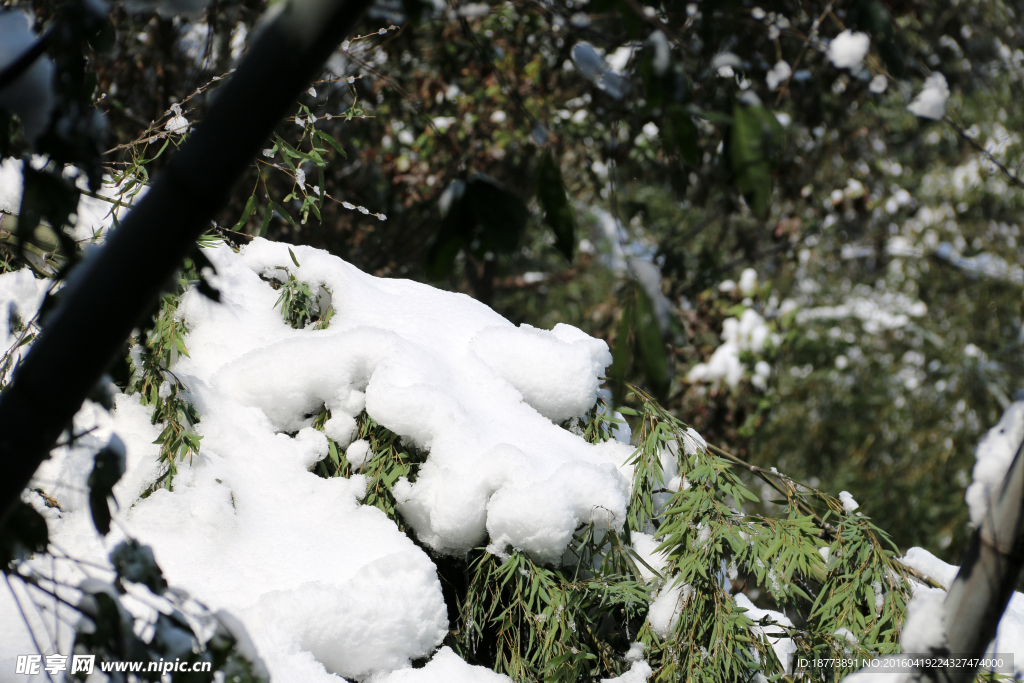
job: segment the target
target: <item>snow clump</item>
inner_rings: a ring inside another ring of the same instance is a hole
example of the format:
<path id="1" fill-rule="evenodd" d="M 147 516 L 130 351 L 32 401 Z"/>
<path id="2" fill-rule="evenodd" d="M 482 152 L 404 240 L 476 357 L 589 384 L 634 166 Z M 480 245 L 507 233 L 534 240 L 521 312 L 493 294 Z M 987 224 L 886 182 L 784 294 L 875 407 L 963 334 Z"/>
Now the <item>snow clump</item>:
<path id="1" fill-rule="evenodd" d="M 927 78 L 921 91 L 907 108 L 910 112 L 919 117 L 934 120 L 941 120 L 945 112 L 945 106 L 950 94 L 947 82 L 943 74 L 935 72 Z"/>
<path id="2" fill-rule="evenodd" d="M 839 496 L 844 510 L 847 514 L 852 514 L 858 510 L 860 506 L 850 493 L 846 491 L 841 491 Z"/>
<path id="3" fill-rule="evenodd" d="M 855 70 L 859 70 L 870 46 L 870 39 L 867 34 L 860 32 L 853 32 L 848 29 L 843 31 L 830 41 L 828 48 L 828 58 L 836 68 Z"/>
<path id="4" fill-rule="evenodd" d="M 914 598 L 907 604 L 907 617 L 901 633 L 901 644 L 904 652 L 928 653 L 940 651 L 946 644 L 944 600 L 945 595 L 943 591 L 936 589 L 915 591 Z"/>
<path id="5" fill-rule="evenodd" d="M 766 73 L 766 82 L 769 90 L 775 90 L 792 75 L 792 70 L 789 64 L 785 60 L 780 60 Z"/>
<path id="6" fill-rule="evenodd" d="M 693 588 L 688 584 L 681 582 L 677 582 L 673 585 L 662 589 L 651 604 L 648 613 L 647 620 L 654 632 L 662 639 L 668 638 L 674 629 L 682 613 L 683 604 L 689 597 Z"/>

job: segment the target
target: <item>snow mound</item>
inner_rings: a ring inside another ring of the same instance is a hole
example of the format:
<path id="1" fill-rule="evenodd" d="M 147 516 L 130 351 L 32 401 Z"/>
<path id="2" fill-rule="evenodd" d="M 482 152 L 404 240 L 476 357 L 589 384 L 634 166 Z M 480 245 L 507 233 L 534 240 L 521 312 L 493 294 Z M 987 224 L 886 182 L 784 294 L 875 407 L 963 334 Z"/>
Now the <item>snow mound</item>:
<path id="1" fill-rule="evenodd" d="M 611 442 L 594 446 L 551 422 L 582 415 L 596 403 L 599 376 L 612 359 L 605 344 L 563 324 L 550 331 L 515 326 L 473 299 L 410 282 L 372 278 L 327 253 L 305 248 L 294 249 L 301 266 L 295 269 L 286 246 L 257 239 L 238 256 L 223 248 L 213 253 L 225 302 L 219 306 L 194 293 L 181 305 L 196 352 L 181 362 L 181 371 L 204 377 L 284 433 L 309 425 L 309 415 L 324 405 L 333 412 L 326 433 L 346 445 L 360 410 L 430 455 L 414 482 L 401 478 L 393 489 L 403 515 L 421 540 L 439 552 L 461 554 L 487 540 L 520 548 L 541 561 L 555 561 L 580 523 L 619 526 L 624 518 L 629 472 L 620 470 L 632 452 L 628 445 Z M 286 267 L 309 286 L 331 292 L 336 314 L 328 330 L 290 330 L 272 308 L 276 293 L 257 277 Z"/>

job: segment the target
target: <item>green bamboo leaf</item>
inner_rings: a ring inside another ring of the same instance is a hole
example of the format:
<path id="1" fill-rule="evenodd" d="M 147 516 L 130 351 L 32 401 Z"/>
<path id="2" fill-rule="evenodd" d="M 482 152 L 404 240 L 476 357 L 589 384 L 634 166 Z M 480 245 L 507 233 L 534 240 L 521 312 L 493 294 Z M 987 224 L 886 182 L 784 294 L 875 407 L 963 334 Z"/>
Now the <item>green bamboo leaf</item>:
<path id="1" fill-rule="evenodd" d="M 319 130 L 315 133 L 319 138 L 333 147 L 343 158 L 347 158 L 347 155 L 340 143 L 332 136 L 324 131 Z"/>
<path id="2" fill-rule="evenodd" d="M 256 207 L 256 198 L 254 193 L 248 199 L 243 210 L 241 217 L 232 229 L 234 231 L 241 232 L 251 216 L 254 214 Z"/>
<path id="3" fill-rule="evenodd" d="M 286 209 L 279 203 L 277 201 L 271 200 L 270 203 L 273 210 L 277 212 L 280 216 L 289 222 L 292 226 L 296 226 L 296 223 L 294 219 Z"/>

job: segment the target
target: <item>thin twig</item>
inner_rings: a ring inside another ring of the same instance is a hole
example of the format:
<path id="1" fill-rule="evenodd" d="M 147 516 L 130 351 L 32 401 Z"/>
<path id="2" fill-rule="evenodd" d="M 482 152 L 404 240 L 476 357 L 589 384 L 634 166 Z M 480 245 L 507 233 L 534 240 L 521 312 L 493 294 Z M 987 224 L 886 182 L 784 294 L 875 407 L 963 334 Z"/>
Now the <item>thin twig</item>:
<path id="1" fill-rule="evenodd" d="M 979 144 L 975 139 L 968 135 L 966 130 L 949 115 L 945 115 L 943 120 L 954 128 L 960 136 L 972 147 L 979 152 L 991 163 L 998 168 L 1009 181 L 1013 185 L 1024 190 L 1024 182 L 1016 174 L 995 158 L 991 152 Z"/>

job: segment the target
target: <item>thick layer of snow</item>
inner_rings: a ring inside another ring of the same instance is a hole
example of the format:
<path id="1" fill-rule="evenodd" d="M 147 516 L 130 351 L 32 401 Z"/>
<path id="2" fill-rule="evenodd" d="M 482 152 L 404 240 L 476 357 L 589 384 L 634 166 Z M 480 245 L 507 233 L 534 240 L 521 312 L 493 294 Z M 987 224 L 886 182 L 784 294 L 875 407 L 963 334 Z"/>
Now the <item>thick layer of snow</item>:
<path id="1" fill-rule="evenodd" d="M 848 29 L 843 31 L 830 41 L 828 48 L 828 58 L 835 67 L 856 70 L 860 68 L 870 46 L 870 39 L 867 34 L 860 32 L 854 32 Z"/>
<path id="2" fill-rule="evenodd" d="M 788 637 L 785 629 L 769 626 L 755 626 L 751 629 L 756 633 L 765 636 L 771 644 L 779 661 L 787 674 L 792 673 L 792 660 L 797 648 L 793 640 Z M 793 625 L 790 619 L 780 612 L 757 608 L 744 593 L 738 593 L 735 597 L 736 602 L 739 607 L 746 609 L 746 616 L 757 623 L 766 616 L 781 626 L 792 627 Z"/>
<path id="3" fill-rule="evenodd" d="M 945 112 L 945 106 L 950 94 L 947 82 L 943 74 L 935 72 L 926 79 L 922 90 L 908 107 L 909 111 L 919 117 L 935 120 L 941 120 Z"/>
<path id="4" fill-rule="evenodd" d="M 584 413 L 596 401 L 597 377 L 611 360 L 606 345 L 564 324 L 551 331 L 515 327 L 475 300 L 409 282 L 373 279 L 321 251 L 296 250 L 302 268 L 293 269 L 300 281 L 332 291 L 337 312 L 329 330 L 276 332 L 239 348 L 237 323 L 204 326 L 204 319 L 224 319 L 221 308 L 233 309 L 232 301 L 218 307 L 196 293 L 183 306 L 195 345 L 221 363 L 214 380 L 239 403 L 256 409 L 279 431 L 293 431 L 310 422 L 306 416 L 324 404 L 333 411 L 328 433 L 347 444 L 355 415 L 364 408 L 379 422 L 431 454 L 414 483 L 401 478 L 393 489 L 402 513 L 422 541 L 441 552 L 461 553 L 488 540 L 499 547 L 509 543 L 543 561 L 556 561 L 579 523 L 620 524 L 624 518 L 629 471 L 621 470 L 632 449 L 616 441 L 594 446 L 551 422 Z M 250 279 L 291 264 L 286 246 L 260 240 L 247 247 L 240 259 L 224 248 L 215 255 L 226 277 Z M 261 282 L 269 313 L 276 293 Z M 194 353 L 183 369 L 206 362 Z M 249 326 L 248 337 L 261 333 Z"/>
<path id="5" fill-rule="evenodd" d="M 976 451 L 976 461 L 973 471 L 973 483 L 968 487 L 965 497 L 970 513 L 971 523 L 976 527 L 980 526 L 989 509 L 991 502 L 998 496 L 1010 466 L 1024 438 L 1024 402 L 1015 402 L 1008 407 L 998 424 L 990 430 L 979 444 Z"/>
<path id="6" fill-rule="evenodd" d="M 219 305 L 192 291 L 184 296 L 178 311 L 187 327 L 190 356 L 179 358 L 173 368 L 200 414 L 201 454 L 180 466 L 173 492 L 161 488 L 143 500 L 138 497 L 158 476 L 159 429 L 135 397 L 119 396 L 112 416 L 90 405 L 75 418 L 78 430 L 97 426 L 76 449 L 59 452 L 40 469 L 36 484 L 59 500 L 65 512 L 40 507 L 51 520 L 51 538 L 72 555 L 99 563 L 124 529 L 152 548 L 171 585 L 182 587 L 214 609 L 225 609 L 242 619 L 277 683 L 324 683 L 345 678 L 434 676 L 451 680 L 494 680 L 441 652 L 425 670 L 405 670 L 411 660 L 431 655 L 448 631 L 447 613 L 434 565 L 380 510 L 359 503 L 365 492 L 365 476 L 324 480 L 308 470 L 327 454 L 327 436 L 311 428 L 312 414 L 326 403 L 333 415 L 327 430 L 345 448 L 353 438 L 354 418 L 363 410 L 429 456 L 414 482 L 402 480 L 394 487 L 404 516 L 422 540 L 440 551 L 458 553 L 488 541 L 499 551 L 511 544 L 544 561 L 559 559 L 573 531 L 584 521 L 620 526 L 624 518 L 632 447 L 616 441 L 594 446 L 551 421 L 582 414 L 596 402 L 598 376 L 610 359 L 606 346 L 563 324 L 550 331 L 514 326 L 477 301 L 411 282 L 376 279 L 323 252 L 303 247 L 293 248 L 302 267 L 294 267 L 286 245 L 257 240 L 238 255 L 226 247 L 206 251 L 219 272 L 211 279 L 222 295 Z M 111 537 L 101 543 L 92 529 L 84 490 L 94 452 L 115 430 L 127 444 L 129 471 L 114 490 L 122 506 Z M 287 267 L 304 283 L 329 290 L 336 314 L 327 330 L 293 330 L 274 307 L 279 293 L 258 276 L 279 274 Z M 39 301 L 39 286 L 28 274 L 0 276 L 0 298 L 17 299 L 23 308 Z M 27 650 L 12 612 L 3 610 L 0 629 L 0 662 Z M 84 577 L 66 567 L 60 577 L 73 585 Z"/>

